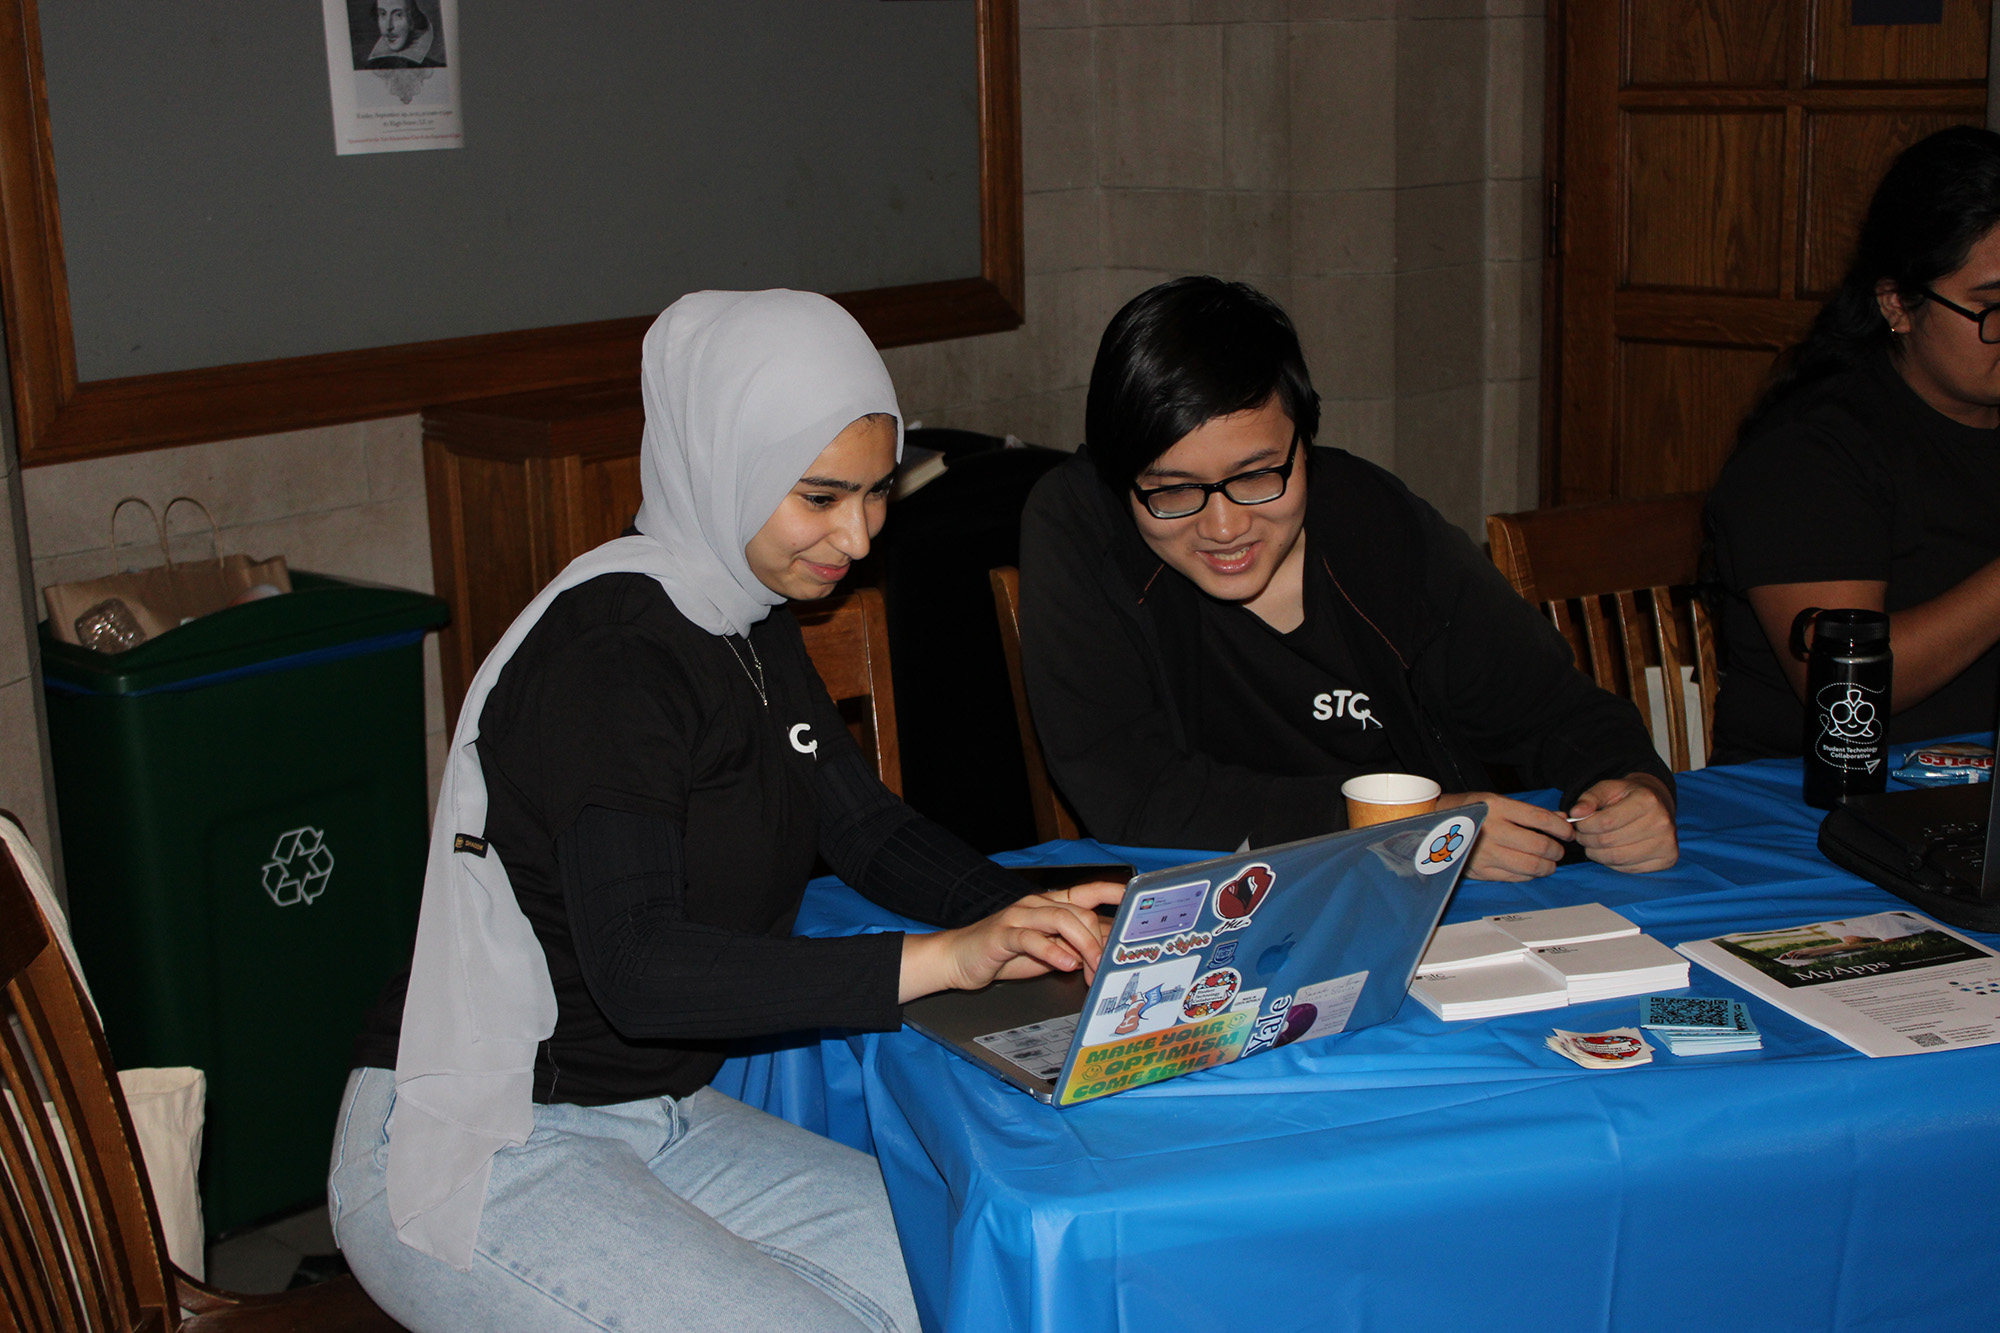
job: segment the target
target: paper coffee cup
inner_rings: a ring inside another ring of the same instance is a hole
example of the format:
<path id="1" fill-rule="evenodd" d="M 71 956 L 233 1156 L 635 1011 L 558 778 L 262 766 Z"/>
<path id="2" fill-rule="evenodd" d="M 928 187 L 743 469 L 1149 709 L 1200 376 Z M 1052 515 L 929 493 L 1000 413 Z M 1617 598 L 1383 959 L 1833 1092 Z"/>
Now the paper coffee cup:
<path id="1" fill-rule="evenodd" d="M 1343 782 L 1342 793 L 1345 798 L 1349 828 L 1360 828 L 1434 810 L 1441 795 L 1441 786 L 1433 779 L 1402 773 L 1376 773 L 1358 776 Z"/>

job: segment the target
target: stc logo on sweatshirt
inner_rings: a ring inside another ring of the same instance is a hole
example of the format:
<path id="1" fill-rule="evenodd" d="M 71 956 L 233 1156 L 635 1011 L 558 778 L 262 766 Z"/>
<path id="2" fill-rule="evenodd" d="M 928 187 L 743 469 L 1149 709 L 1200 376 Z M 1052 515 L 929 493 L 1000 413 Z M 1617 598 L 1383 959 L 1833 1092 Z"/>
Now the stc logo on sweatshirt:
<path id="1" fill-rule="evenodd" d="M 1312 715 L 1316 720 L 1323 721 L 1346 719 L 1353 721 L 1363 732 L 1371 726 L 1382 730 L 1383 724 L 1374 717 L 1369 706 L 1370 695 L 1345 688 L 1317 694 L 1312 699 Z"/>

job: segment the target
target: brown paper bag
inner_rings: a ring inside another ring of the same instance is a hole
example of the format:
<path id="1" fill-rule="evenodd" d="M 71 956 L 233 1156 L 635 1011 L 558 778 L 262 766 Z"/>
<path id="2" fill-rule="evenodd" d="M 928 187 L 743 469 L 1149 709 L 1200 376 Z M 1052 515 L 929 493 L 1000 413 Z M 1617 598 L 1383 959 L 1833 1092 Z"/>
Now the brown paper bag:
<path id="1" fill-rule="evenodd" d="M 241 554 L 177 564 L 171 557 L 161 517 L 145 500 L 127 496 L 112 511 L 114 564 L 116 548 L 115 517 L 126 504 L 137 503 L 153 515 L 163 559 L 162 566 L 44 588 L 52 632 L 58 641 L 108 652 L 121 651 L 192 620 L 229 606 L 257 584 L 268 584 L 282 593 L 292 591 L 288 568 L 283 555 L 259 562 Z M 189 497 L 177 497 L 167 505 L 166 514 L 181 502 L 195 505 L 210 521 L 212 551 L 218 534 L 205 506 Z"/>

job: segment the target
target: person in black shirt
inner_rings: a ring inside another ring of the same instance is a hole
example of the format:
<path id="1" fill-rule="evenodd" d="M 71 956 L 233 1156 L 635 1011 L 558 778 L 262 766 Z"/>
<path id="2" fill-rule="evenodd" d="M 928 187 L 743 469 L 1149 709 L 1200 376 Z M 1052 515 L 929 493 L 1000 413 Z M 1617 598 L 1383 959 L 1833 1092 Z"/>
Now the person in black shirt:
<path id="1" fill-rule="evenodd" d="M 664 313 L 645 340 L 641 531 L 578 558 L 509 630 L 468 691 L 441 798 L 412 969 L 369 1018 L 343 1108 L 329 1190 L 336 1235 L 358 1279 L 384 1309 L 411 1329 L 916 1329 L 916 1318 L 879 1171 L 872 1159 L 746 1107 L 708 1087 L 731 1039 L 827 1026 L 893 1031 L 902 1002 L 933 991 L 1056 969 L 1094 971 L 1105 926 L 1093 909 L 1123 894 L 1108 883 L 1037 895 L 884 790 L 841 722 L 781 601 L 828 596 L 881 527 L 901 435 L 894 394 L 879 358 L 851 317 L 821 296 L 698 292 Z M 871 899 L 946 930 L 796 939 L 790 929 L 816 854 Z"/>
<path id="2" fill-rule="evenodd" d="M 2000 134 L 1958 126 L 1905 149 L 1884 178 L 1865 217 L 1854 263 L 1802 343 L 1790 350 L 1740 432 L 1740 443 L 1711 494 L 1708 513 L 1724 603 L 1722 625 L 1727 661 L 1716 707 L 1718 760 L 1801 753 L 1806 666 L 1790 649 L 1793 621 L 1808 607 L 1889 611 L 1894 662 L 1889 739 L 1898 743 L 1993 727 L 2000 670 L 2000 316 L 1989 316 L 2000 304 Z"/>
<path id="3" fill-rule="evenodd" d="M 1039 482 L 1023 517 L 1022 659 L 1036 724 L 1053 777 L 1092 835 L 1116 842 L 1221 849 L 1281 842 L 1345 827 L 1341 782 L 1360 773 L 1403 770 L 1439 780 L 1448 805 L 1487 799 L 1493 808 L 1467 873 L 1516 880 L 1550 873 L 1573 841 L 1604 865 L 1643 872 L 1676 860 L 1672 782 L 1634 709 L 1577 673 L 1565 642 L 1460 533 L 1388 473 L 1342 451 L 1313 447 L 1319 409 L 1291 323 L 1273 301 L 1248 287 L 1200 276 L 1155 286 L 1120 310 L 1104 334 L 1089 388 L 1084 452 Z M 1527 781 L 1559 787 L 1572 818 L 1485 791 L 1488 761 L 1511 764 Z"/>

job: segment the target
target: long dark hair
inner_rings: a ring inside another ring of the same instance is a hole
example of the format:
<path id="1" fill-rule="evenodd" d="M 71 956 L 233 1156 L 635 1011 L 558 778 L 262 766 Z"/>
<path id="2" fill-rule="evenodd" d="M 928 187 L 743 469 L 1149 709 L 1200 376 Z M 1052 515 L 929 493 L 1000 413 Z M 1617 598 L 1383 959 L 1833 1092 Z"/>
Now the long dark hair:
<path id="1" fill-rule="evenodd" d="M 1092 372 L 1086 406 L 1086 442 L 1102 481 L 1120 493 L 1145 468 L 1181 439 L 1214 418 L 1260 407 L 1275 395 L 1306 445 L 1311 445 L 1319 426 L 1319 397 L 1312 388 L 1294 327 L 1278 303 L 1255 288 L 1206 275 L 1169 280 L 1135 297 L 1114 316 L 1102 338 Z"/>
<path id="2" fill-rule="evenodd" d="M 1782 355 L 1762 396 L 1743 423 L 1739 438 L 1747 438 L 1778 405 L 1795 393 L 1829 377 L 1863 367 L 1893 340 L 1877 305 L 1876 287 L 1883 278 L 1892 281 L 1906 309 L 1915 309 L 1928 299 L 1925 289 L 1965 264 L 1970 248 L 2000 221 L 2000 133 L 1961 125 L 1932 134 L 1900 153 L 1878 186 L 1862 225 L 1853 261 L 1837 292 L 1823 305 L 1806 337 Z"/>

